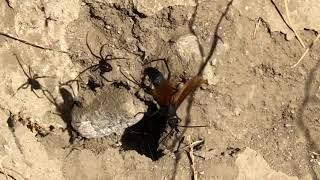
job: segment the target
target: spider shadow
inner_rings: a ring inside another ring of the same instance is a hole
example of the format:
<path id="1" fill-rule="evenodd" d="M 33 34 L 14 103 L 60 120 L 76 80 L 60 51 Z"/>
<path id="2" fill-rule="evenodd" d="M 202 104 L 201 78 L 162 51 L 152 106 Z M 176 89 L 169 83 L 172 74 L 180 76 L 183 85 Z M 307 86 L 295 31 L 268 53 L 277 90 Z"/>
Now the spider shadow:
<path id="1" fill-rule="evenodd" d="M 72 120 L 72 112 L 74 107 L 82 107 L 82 106 L 81 102 L 75 99 L 75 97 L 70 91 L 63 87 L 60 87 L 59 89 L 59 93 L 63 100 L 62 103 L 59 103 L 55 100 L 57 99 L 53 97 L 52 93 L 46 90 L 45 89 L 44 94 L 48 101 L 55 106 L 57 112 L 55 114 L 59 115 L 65 123 L 66 125 L 66 129 L 64 130 L 67 130 L 69 135 L 70 135 L 70 137 L 69 141 L 71 145 L 79 135 L 74 129 L 71 124 Z"/>
<path id="2" fill-rule="evenodd" d="M 306 140 L 306 148 L 309 152 L 313 152 L 320 153 L 320 147 L 316 138 L 312 136 L 312 132 L 311 127 L 309 127 L 307 122 L 308 118 L 307 114 L 308 110 L 308 106 L 312 105 L 312 104 L 317 102 L 316 100 L 315 102 L 316 96 L 314 89 L 318 89 L 319 85 L 319 81 L 318 83 L 317 78 L 319 75 L 320 63 L 320 59 L 316 64 L 310 71 L 304 87 L 304 96 L 302 102 L 297 111 L 297 117 L 296 121 L 297 127 L 302 133 L 304 137 Z M 319 178 L 319 174 L 312 168 L 311 167 L 309 171 L 313 179 L 317 179 Z M 312 161 L 308 161 L 310 166 L 312 167 L 313 166 L 311 162 Z M 305 158 L 309 158 L 308 156 Z"/>

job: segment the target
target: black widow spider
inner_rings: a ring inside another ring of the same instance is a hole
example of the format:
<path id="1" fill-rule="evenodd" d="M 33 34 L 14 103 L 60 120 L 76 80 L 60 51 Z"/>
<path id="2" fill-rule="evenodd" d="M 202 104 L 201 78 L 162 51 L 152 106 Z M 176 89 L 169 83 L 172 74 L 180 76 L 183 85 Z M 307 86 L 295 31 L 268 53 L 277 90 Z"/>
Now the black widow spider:
<path id="1" fill-rule="evenodd" d="M 127 59 L 125 58 L 113 58 L 112 55 L 109 55 L 103 56 L 103 51 L 104 47 L 108 44 L 103 44 L 99 52 L 99 56 L 94 53 L 90 47 L 88 41 L 88 39 L 89 31 L 86 36 L 86 44 L 90 52 L 95 58 L 99 59 L 99 62 L 96 64 L 92 65 L 81 71 L 75 79 L 76 79 L 82 75 L 85 72 L 90 69 L 90 70 L 94 72 L 98 70 L 99 69 L 100 71 L 99 75 L 105 80 L 108 82 L 112 82 L 103 76 L 104 73 L 112 71 L 113 68 L 112 67 L 108 62 L 108 61 L 120 59 Z"/>
<path id="2" fill-rule="evenodd" d="M 28 73 L 26 72 L 21 63 L 21 61 L 17 54 L 13 54 L 15 55 L 18 62 L 23 72 L 27 77 L 27 81 L 20 86 L 18 88 L 16 93 L 21 89 L 26 89 L 30 86 L 32 92 L 39 98 L 42 98 L 37 94 L 36 94 L 35 90 L 37 90 L 42 89 L 40 90 L 45 91 L 42 86 L 37 79 L 44 78 L 48 78 L 51 76 L 39 76 L 39 75 L 35 73 L 33 75 L 30 65 L 28 65 Z"/>

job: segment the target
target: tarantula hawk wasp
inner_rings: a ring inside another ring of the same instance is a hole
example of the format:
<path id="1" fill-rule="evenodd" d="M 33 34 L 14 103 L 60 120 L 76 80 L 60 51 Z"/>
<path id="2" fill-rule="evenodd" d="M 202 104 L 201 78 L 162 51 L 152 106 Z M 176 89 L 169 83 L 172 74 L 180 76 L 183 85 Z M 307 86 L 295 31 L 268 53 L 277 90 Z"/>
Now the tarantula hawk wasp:
<path id="1" fill-rule="evenodd" d="M 169 133 L 160 141 L 160 143 L 170 135 L 174 130 L 178 131 L 177 127 L 207 127 L 205 126 L 186 126 L 178 125 L 181 120 L 181 118 L 177 115 L 177 111 L 182 102 L 185 100 L 188 95 L 194 91 L 204 83 L 208 82 L 199 75 L 195 76 L 185 83 L 182 88 L 178 89 L 172 84 L 171 79 L 171 74 L 167 63 L 165 59 L 156 59 L 158 60 L 153 60 L 144 64 L 145 65 L 149 64 L 156 61 L 163 61 L 168 71 L 168 75 L 167 80 L 164 76 L 158 69 L 152 67 L 148 67 L 144 69 L 144 76 L 148 76 L 150 80 L 154 87 L 154 89 L 146 86 L 142 83 L 140 83 L 133 78 L 133 80 L 129 79 L 125 74 L 121 72 L 127 79 L 143 88 L 148 94 L 152 95 L 154 99 L 160 107 L 158 111 L 148 116 L 153 116 L 156 114 L 160 115 L 166 122 L 166 123 L 171 129 Z"/>
<path id="2" fill-rule="evenodd" d="M 35 73 L 33 75 L 30 65 L 28 65 L 28 74 L 26 71 L 23 67 L 23 66 L 20 59 L 17 54 L 14 54 L 18 62 L 18 63 L 26 77 L 27 77 L 27 81 L 20 86 L 18 88 L 15 94 L 14 95 L 21 89 L 26 89 L 30 86 L 31 91 L 39 98 L 42 98 L 34 91 L 37 90 L 42 90 L 42 92 L 46 91 L 42 86 L 37 79 L 45 78 L 49 78 L 51 76 L 39 76 L 39 75 Z"/>

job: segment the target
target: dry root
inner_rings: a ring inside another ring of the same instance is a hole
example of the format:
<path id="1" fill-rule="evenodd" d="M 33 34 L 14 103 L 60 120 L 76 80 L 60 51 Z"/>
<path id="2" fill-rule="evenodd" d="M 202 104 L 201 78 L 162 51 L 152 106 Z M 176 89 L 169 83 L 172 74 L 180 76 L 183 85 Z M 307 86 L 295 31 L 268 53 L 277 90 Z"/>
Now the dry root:
<path id="1" fill-rule="evenodd" d="M 53 48 L 46 47 L 39 45 L 37 45 L 33 43 L 27 41 L 13 36 L 6 33 L 0 32 L 0 36 L 1 35 L 14 40 L 17 41 L 18 41 L 24 44 L 29 45 L 33 47 L 38 48 L 44 50 L 48 50 L 57 52 L 61 53 L 70 54 L 72 53 L 66 51 L 53 49 Z"/>
<path id="2" fill-rule="evenodd" d="M 320 37 L 320 32 L 311 44 L 305 51 L 296 64 L 292 65 L 291 68 L 293 68 L 297 66 L 302 60 L 313 46 Z"/>
<path id="3" fill-rule="evenodd" d="M 256 34 L 261 22 L 261 18 L 259 16 L 258 21 L 255 26 L 255 28 L 253 34 L 253 39 L 257 38 L 256 37 Z"/>
<path id="4" fill-rule="evenodd" d="M 289 10 L 287 0 L 284 0 L 285 7 L 286 11 L 287 19 L 288 19 L 288 23 L 290 27 L 294 33 L 300 43 L 303 47 L 304 49 L 305 47 L 305 45 L 303 41 L 300 37 L 296 30 L 295 29 L 291 21 L 289 14 Z"/>

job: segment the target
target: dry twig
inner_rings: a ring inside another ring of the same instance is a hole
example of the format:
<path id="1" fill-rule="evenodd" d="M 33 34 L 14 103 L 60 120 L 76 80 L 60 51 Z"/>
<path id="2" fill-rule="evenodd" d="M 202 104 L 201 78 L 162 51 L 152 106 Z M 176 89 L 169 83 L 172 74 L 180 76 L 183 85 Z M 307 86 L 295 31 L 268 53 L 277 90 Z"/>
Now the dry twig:
<path id="1" fill-rule="evenodd" d="M 313 46 L 320 37 L 320 32 L 311 44 L 305 51 L 298 61 L 298 62 L 291 66 L 291 68 L 293 68 L 297 66 L 302 60 Z"/>
<path id="2" fill-rule="evenodd" d="M 52 49 L 54 48 L 45 47 L 31 43 L 27 41 L 13 36 L 2 32 L 0 32 L 0 36 L 1 35 L 6 37 L 20 42 L 31 46 L 37 48 L 44 50 L 48 50 L 62 53 L 71 54 L 70 52 L 60 50 Z"/>
<path id="3" fill-rule="evenodd" d="M 256 37 L 256 33 L 259 27 L 261 22 L 261 18 L 259 16 L 258 21 L 255 26 L 255 28 L 253 34 L 253 39 L 257 38 Z"/>
<path id="4" fill-rule="evenodd" d="M 189 135 L 188 137 L 188 140 L 190 143 L 188 146 L 184 147 L 184 149 L 189 148 L 189 150 L 188 155 L 191 163 L 192 177 L 193 180 L 197 180 L 197 173 L 198 173 L 195 168 L 194 155 L 194 153 L 193 148 L 198 145 L 204 142 L 202 141 L 204 140 L 199 140 L 192 143 L 191 144 L 191 139 Z"/>
<path id="5" fill-rule="evenodd" d="M 303 47 L 304 49 L 305 47 L 305 45 L 303 41 L 298 34 L 293 26 L 293 25 L 290 18 L 289 14 L 289 10 L 287 0 L 284 0 L 285 7 L 286 11 L 287 19 L 288 19 L 288 23 L 290 27 L 294 33 L 300 43 Z"/>

